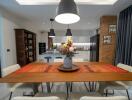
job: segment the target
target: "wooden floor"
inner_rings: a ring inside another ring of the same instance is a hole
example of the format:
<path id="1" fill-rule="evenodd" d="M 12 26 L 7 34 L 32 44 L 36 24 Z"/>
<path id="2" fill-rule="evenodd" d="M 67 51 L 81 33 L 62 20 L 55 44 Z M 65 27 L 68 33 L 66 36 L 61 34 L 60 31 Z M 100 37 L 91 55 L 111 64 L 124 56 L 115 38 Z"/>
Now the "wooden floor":
<path id="1" fill-rule="evenodd" d="M 44 82 L 43 85 L 44 92 L 43 93 L 41 92 L 41 87 L 39 87 L 39 91 L 40 91 L 38 94 L 36 94 L 37 97 L 41 96 L 39 97 L 48 96 L 58 96 L 62 99 L 60 100 L 65 100 L 66 96 L 66 88 L 64 83 L 55 83 L 54 88 L 53 86 L 52 93 L 50 94 L 48 94 L 46 90 L 46 86 Z M 98 91 L 89 93 L 89 91 L 88 93 L 83 83 L 74 83 L 73 86 L 73 91 L 70 96 L 70 100 L 79 100 L 80 97 L 85 96 L 103 96 L 99 94 L 101 93 L 98 93 Z M 115 90 L 115 94 L 114 94 L 115 96 L 119 96 L 123 95 L 126 96 L 126 92 L 124 90 L 118 91 L 120 90 Z M 16 90 L 14 94 L 12 95 L 15 96 L 20 96 L 22 95 L 22 91 L 20 90 Z M 8 100 L 9 96 L 4 97 L 6 98 L 0 98 L 0 100 Z M 131 99 L 132 100 L 132 92 L 130 89 L 129 92 Z M 112 96 L 112 95 L 108 95 L 111 96 Z M 111 92 L 110 90 L 109 92 Z"/>

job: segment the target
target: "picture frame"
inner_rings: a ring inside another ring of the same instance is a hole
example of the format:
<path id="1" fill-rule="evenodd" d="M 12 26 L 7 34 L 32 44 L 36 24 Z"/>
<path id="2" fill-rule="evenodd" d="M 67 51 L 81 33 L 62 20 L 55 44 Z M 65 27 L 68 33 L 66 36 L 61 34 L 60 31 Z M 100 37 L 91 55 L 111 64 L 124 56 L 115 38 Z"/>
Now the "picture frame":
<path id="1" fill-rule="evenodd" d="M 104 35 L 103 38 L 103 43 L 106 44 L 112 44 L 112 36 L 110 35 Z"/>
<path id="2" fill-rule="evenodd" d="M 114 25 L 109 25 L 109 33 L 115 33 L 116 32 L 116 28 L 117 26 L 113 24 Z"/>

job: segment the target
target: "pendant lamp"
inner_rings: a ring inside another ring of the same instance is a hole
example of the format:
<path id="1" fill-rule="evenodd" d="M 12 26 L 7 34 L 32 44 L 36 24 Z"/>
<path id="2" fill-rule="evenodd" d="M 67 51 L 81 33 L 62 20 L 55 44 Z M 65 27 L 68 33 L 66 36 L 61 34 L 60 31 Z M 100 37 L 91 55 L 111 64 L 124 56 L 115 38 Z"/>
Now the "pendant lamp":
<path id="1" fill-rule="evenodd" d="M 58 7 L 57 10 L 57 17 L 56 15 L 55 19 L 58 23 L 65 24 L 72 24 L 77 22 L 81 19 L 80 18 L 78 14 L 78 9 L 75 2 L 73 1 L 75 0 L 61 0 L 61 2 L 60 2 Z"/>
<path id="2" fill-rule="evenodd" d="M 51 23 L 51 27 L 50 32 L 48 32 L 49 37 L 55 37 L 55 33 L 53 27 L 53 23 L 54 19 L 50 19 Z"/>
<path id="3" fill-rule="evenodd" d="M 69 24 L 68 26 L 68 30 L 67 28 L 66 36 L 72 36 L 71 29 L 69 28 Z"/>

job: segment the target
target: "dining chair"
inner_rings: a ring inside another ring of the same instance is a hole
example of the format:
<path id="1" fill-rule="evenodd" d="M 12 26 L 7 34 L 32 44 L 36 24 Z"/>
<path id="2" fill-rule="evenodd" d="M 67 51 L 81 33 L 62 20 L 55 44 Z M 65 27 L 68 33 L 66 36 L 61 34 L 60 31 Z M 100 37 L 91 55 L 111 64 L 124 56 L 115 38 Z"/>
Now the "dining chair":
<path id="1" fill-rule="evenodd" d="M 108 94 L 108 90 L 113 90 L 114 92 L 115 88 L 117 90 L 126 90 L 127 95 L 129 100 L 130 100 L 129 92 L 128 91 L 131 87 L 132 85 L 132 81 L 117 81 L 113 82 L 107 82 L 105 90 L 106 90 L 106 97 Z M 120 63 L 116 65 L 118 66 L 117 67 L 121 68 L 122 69 L 129 71 L 127 72 L 132 72 L 132 66 L 127 65 Z"/>
<path id="2" fill-rule="evenodd" d="M 22 89 L 25 88 L 28 89 L 28 91 L 32 91 L 33 94 L 34 94 L 33 88 L 32 88 L 32 84 L 24 84 L 24 83 L 6 83 L 6 85 L 10 92 L 10 97 L 9 97 L 9 100 L 11 100 L 13 92 L 18 88 Z M 15 72 L 16 70 L 20 69 L 20 65 L 19 64 L 12 65 L 2 69 L 2 77 L 3 77 L 12 73 Z M 24 92 L 23 92 L 24 93 Z M 24 95 L 24 94 L 23 95 Z"/>
<path id="3" fill-rule="evenodd" d="M 118 96 L 106 97 L 93 97 L 83 96 L 85 97 L 81 97 L 80 100 L 128 100 L 128 98 L 124 96 Z"/>
<path id="4" fill-rule="evenodd" d="M 15 97 L 11 99 L 13 100 L 60 100 L 60 98 L 55 96 L 51 96 L 49 97 Z"/>

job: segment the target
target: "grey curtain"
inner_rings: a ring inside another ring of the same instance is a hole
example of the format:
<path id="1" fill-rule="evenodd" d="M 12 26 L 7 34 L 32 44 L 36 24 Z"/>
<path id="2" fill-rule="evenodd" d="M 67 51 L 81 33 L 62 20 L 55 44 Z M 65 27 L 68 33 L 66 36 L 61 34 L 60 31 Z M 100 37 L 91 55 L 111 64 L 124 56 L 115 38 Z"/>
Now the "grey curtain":
<path id="1" fill-rule="evenodd" d="M 132 65 L 132 5 L 130 6 L 126 9 L 121 12 L 120 13 L 118 22 L 117 37 L 116 53 L 116 59 L 115 63 L 118 64 L 120 62 L 128 65 Z"/>

